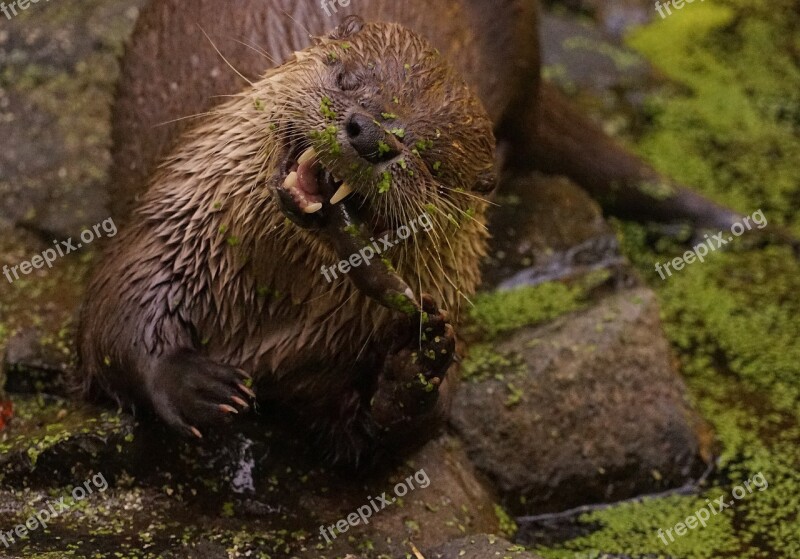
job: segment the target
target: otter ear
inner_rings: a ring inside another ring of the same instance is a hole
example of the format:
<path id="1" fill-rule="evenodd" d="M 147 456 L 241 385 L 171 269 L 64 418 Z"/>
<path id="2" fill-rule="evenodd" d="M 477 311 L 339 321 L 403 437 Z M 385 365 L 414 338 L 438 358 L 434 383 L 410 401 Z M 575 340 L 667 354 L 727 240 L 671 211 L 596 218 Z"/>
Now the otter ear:
<path id="1" fill-rule="evenodd" d="M 498 178 L 493 169 L 492 169 L 481 172 L 478 176 L 475 184 L 473 190 L 480 193 L 487 194 L 493 192 L 496 188 L 498 184 Z"/>
<path id="2" fill-rule="evenodd" d="M 340 25 L 329 34 L 327 38 L 334 40 L 338 40 L 347 38 L 359 32 L 364 27 L 365 23 L 361 17 L 354 15 L 350 15 L 345 18 Z"/>

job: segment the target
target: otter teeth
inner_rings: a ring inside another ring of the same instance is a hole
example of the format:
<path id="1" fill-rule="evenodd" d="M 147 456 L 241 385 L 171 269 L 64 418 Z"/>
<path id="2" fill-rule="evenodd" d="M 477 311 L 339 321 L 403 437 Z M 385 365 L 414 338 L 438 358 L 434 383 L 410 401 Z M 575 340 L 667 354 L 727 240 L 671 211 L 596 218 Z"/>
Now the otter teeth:
<path id="1" fill-rule="evenodd" d="M 298 204 L 307 203 L 307 201 L 304 194 L 297 190 L 297 188 L 299 181 L 299 177 L 298 173 L 293 171 L 294 172 L 289 173 L 283 184 L 283 188 L 293 192 L 293 196 Z M 302 211 L 307 214 L 312 214 L 317 212 L 322 209 L 323 204 L 316 202 L 315 203 L 311 203 L 302 208 Z"/>
<path id="2" fill-rule="evenodd" d="M 330 199 L 330 203 L 333 205 L 339 203 L 353 191 L 352 187 L 346 183 L 343 183 Z"/>
<path id="3" fill-rule="evenodd" d="M 292 189 L 296 187 L 298 183 L 298 173 L 293 171 L 294 172 L 289 173 L 285 179 L 283 184 L 284 188 L 288 189 Z"/>
<path id="4" fill-rule="evenodd" d="M 313 147 L 308 149 L 299 157 L 298 161 L 298 165 L 302 165 L 310 161 L 318 155 Z"/>

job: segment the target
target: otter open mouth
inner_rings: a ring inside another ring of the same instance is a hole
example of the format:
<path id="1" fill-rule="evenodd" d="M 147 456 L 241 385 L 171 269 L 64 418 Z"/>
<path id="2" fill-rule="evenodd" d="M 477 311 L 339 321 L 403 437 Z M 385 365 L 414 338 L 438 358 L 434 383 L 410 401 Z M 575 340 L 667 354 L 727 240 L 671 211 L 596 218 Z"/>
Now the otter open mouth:
<path id="1" fill-rule="evenodd" d="M 286 161 L 285 169 L 286 177 L 281 187 L 290 197 L 297 209 L 304 214 L 314 214 L 322 210 L 325 203 L 335 205 L 343 200 L 354 191 L 347 183 L 338 179 L 321 164 L 317 153 L 311 146 L 298 153 L 302 148 L 298 146 L 290 154 Z"/>
<path id="2" fill-rule="evenodd" d="M 282 166 L 284 179 L 277 189 L 282 210 L 293 221 L 302 227 L 312 229 L 325 227 L 328 215 L 333 207 L 343 202 L 347 203 L 349 212 L 359 223 L 367 226 L 372 235 L 379 237 L 387 233 L 390 228 L 386 220 L 376 212 L 372 211 L 364 196 L 360 194 L 345 180 L 338 179 L 320 160 L 319 155 L 314 148 L 300 143 L 290 148 Z"/>
<path id="3" fill-rule="evenodd" d="M 285 178 L 277 190 L 282 211 L 293 221 L 302 227 L 319 231 L 342 261 L 352 261 L 353 255 L 357 256 L 376 239 L 386 234 L 385 221 L 369 208 L 365 199 L 344 181 L 337 179 L 320 161 L 317 153 L 312 147 L 296 146 L 291 148 L 282 168 Z M 381 258 L 372 263 L 354 267 L 348 276 L 362 292 L 389 308 L 411 315 L 420 311 L 421 307 L 412 290 L 385 259 Z"/>

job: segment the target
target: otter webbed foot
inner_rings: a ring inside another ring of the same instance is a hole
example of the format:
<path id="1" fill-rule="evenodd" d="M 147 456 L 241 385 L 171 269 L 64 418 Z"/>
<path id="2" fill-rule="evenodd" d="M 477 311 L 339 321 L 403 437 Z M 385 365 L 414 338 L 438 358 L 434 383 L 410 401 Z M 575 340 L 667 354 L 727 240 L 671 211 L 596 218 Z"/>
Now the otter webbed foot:
<path id="1" fill-rule="evenodd" d="M 242 412 L 248 410 L 255 395 L 247 385 L 250 381 L 250 375 L 240 369 L 216 363 L 204 356 L 189 350 L 182 350 L 159 359 L 147 380 L 146 389 L 155 412 L 169 425 L 180 432 L 200 438 L 202 436 L 198 428 L 221 423 Z"/>
<path id="2" fill-rule="evenodd" d="M 364 365 L 362 382 L 358 382 L 349 393 L 340 394 L 320 407 L 306 406 L 302 414 L 315 436 L 318 447 L 330 464 L 347 469 L 369 469 L 389 457 L 416 447 L 435 435 L 449 403 L 448 371 L 455 357 L 455 333 L 446 312 L 440 310 L 429 295 L 424 295 L 421 300 L 422 312 L 401 318 L 384 338 L 389 346 L 378 344 L 381 348 Z"/>
<path id="3" fill-rule="evenodd" d="M 431 415 L 437 415 L 441 388 L 446 379 L 447 372 L 455 357 L 455 333 L 446 312 L 439 309 L 430 296 L 424 295 L 422 299 L 423 312 L 410 324 L 403 325 L 405 339 L 400 335 L 384 361 L 376 390 L 371 401 L 372 417 L 378 427 L 386 432 L 428 421 Z"/>

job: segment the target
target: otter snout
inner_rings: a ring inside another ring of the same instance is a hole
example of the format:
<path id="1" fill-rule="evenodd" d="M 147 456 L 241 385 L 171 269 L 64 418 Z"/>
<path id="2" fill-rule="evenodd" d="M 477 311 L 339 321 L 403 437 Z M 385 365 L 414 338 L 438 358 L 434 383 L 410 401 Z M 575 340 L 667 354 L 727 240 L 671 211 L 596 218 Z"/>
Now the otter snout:
<path id="1" fill-rule="evenodd" d="M 400 154 L 401 148 L 395 138 L 386 132 L 383 126 L 371 116 L 365 113 L 355 112 L 348 119 L 345 126 L 348 141 L 358 154 L 363 158 L 373 164 L 391 160 Z"/>

